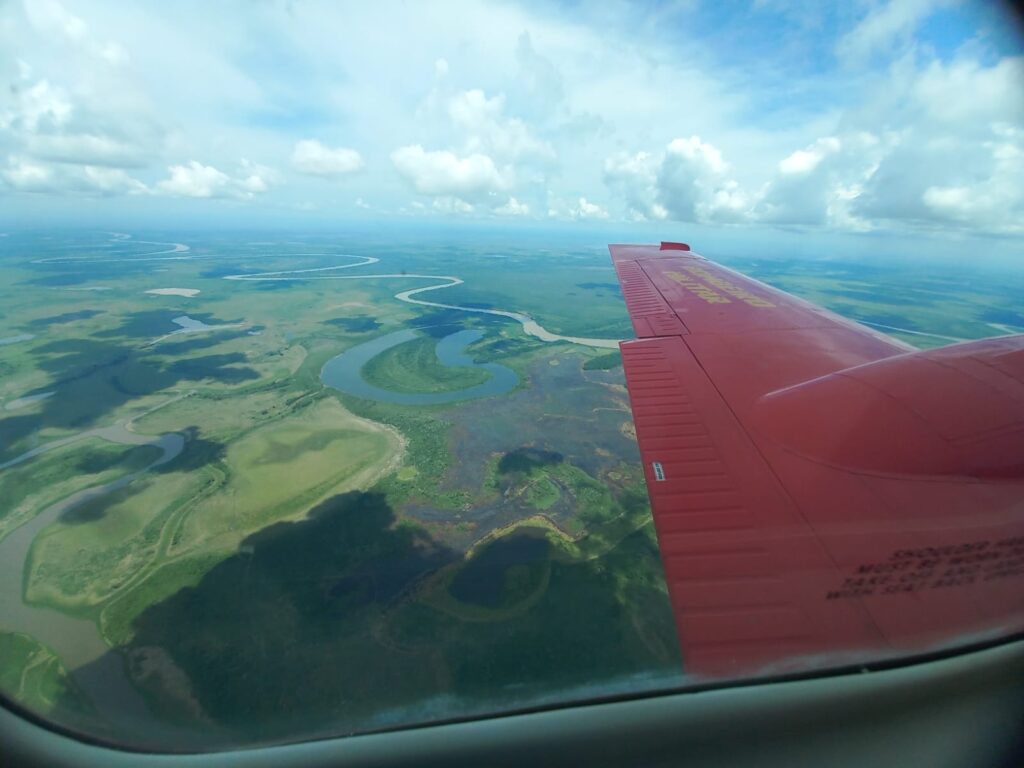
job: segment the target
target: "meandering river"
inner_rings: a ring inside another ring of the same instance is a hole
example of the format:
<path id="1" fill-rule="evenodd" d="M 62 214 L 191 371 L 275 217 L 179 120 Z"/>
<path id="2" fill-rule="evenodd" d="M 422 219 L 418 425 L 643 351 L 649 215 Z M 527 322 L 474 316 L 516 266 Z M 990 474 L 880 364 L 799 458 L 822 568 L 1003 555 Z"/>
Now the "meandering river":
<path id="1" fill-rule="evenodd" d="M 412 279 L 424 279 L 438 282 L 431 285 L 394 293 L 394 298 L 407 303 L 425 306 L 507 318 L 520 323 L 525 333 L 546 342 L 566 342 L 589 347 L 618 349 L 619 340 L 567 336 L 552 333 L 524 313 L 503 310 L 489 309 L 434 302 L 414 297 L 422 293 L 450 288 L 465 283 L 461 278 L 449 275 L 434 275 L 411 273 L 392 273 L 349 275 L 339 275 L 334 272 L 378 263 L 380 259 L 364 256 L 350 256 L 361 260 L 350 264 L 308 269 L 229 275 L 224 279 L 239 281 L 292 281 L 327 280 Z"/>
<path id="2" fill-rule="evenodd" d="M 175 458 L 184 447 L 183 436 L 173 433 L 156 436 L 137 435 L 126 425 L 120 424 L 86 431 L 42 445 L 0 465 L 0 471 L 20 464 L 46 452 L 91 436 L 129 446 L 151 445 L 161 449 L 161 456 L 144 469 L 105 484 L 83 490 L 50 506 L 0 541 L 0 629 L 28 634 L 54 650 L 106 720 L 121 727 L 141 728 L 152 735 L 174 733 L 177 729 L 150 715 L 142 697 L 126 677 L 123 660 L 104 641 L 94 621 L 76 618 L 49 608 L 23 602 L 25 570 L 33 540 L 46 527 L 80 505 L 127 486 L 144 473 Z M 415 329 L 406 329 L 374 339 L 339 355 L 326 363 L 320 375 L 326 385 L 361 397 L 409 405 L 442 404 L 506 392 L 517 386 L 518 378 L 510 368 L 494 363 L 476 363 L 462 351 L 484 334 L 479 330 L 464 330 L 448 335 L 437 344 L 438 359 L 445 366 L 483 368 L 491 377 L 482 384 L 457 391 L 434 393 L 399 393 L 375 387 L 364 380 L 359 371 L 374 355 L 416 337 Z M 525 333 L 546 342 L 563 342 L 599 348 L 618 348 L 618 340 L 555 335 L 524 313 L 435 302 L 416 297 L 422 294 L 464 284 L 457 276 L 397 273 L 340 275 L 336 272 L 380 262 L 375 257 L 354 257 L 354 263 L 320 268 L 231 275 L 224 279 L 236 281 L 374 280 L 384 279 L 431 280 L 431 285 L 397 292 L 393 298 L 411 304 L 502 317 L 520 323 Z M 169 261 L 202 258 L 183 243 L 134 242 L 170 247 L 133 256 L 72 256 L 37 259 L 40 264 L 130 261 Z M 0 339 L 0 345 L 31 339 L 28 334 Z M 114 235 L 113 242 L 120 243 L 130 238 L 126 235 Z M 183 331 L 194 329 L 179 321 Z M 22 398 L 17 404 L 27 403 L 31 398 Z"/>

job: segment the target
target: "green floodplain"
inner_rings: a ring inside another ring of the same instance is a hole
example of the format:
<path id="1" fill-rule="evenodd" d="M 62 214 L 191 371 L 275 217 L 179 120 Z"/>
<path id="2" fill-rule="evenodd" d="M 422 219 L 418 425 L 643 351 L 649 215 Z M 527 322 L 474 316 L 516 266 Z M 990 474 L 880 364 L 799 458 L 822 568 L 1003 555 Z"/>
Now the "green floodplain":
<path id="1" fill-rule="evenodd" d="M 515 320 L 469 309 L 525 313 L 555 335 L 611 339 L 631 337 L 628 318 L 604 244 L 521 245 L 481 236 L 398 238 L 151 233 L 11 234 L 0 241 L 0 559 L 6 568 L 0 600 L 0 692 L 18 705 L 74 729 L 160 748 L 214 747 L 355 732 L 618 692 L 677 685 L 684 679 L 617 350 L 566 341 L 542 342 Z M 927 274 L 909 265 L 821 259 L 728 260 L 728 265 L 920 347 L 1024 330 L 1022 275 L 985 270 Z M 355 396 L 323 385 L 320 372 L 329 359 L 406 328 L 416 333 L 372 357 L 358 374 L 376 390 L 402 394 L 479 392 L 495 363 L 515 373 L 512 390 L 435 405 L 409 405 Z M 478 330 L 463 351 L 472 364 L 444 365 L 435 352 L 444 337 Z M 427 306 L 397 299 L 397 293 L 448 281 L 464 283 L 410 297 L 451 306 Z"/>

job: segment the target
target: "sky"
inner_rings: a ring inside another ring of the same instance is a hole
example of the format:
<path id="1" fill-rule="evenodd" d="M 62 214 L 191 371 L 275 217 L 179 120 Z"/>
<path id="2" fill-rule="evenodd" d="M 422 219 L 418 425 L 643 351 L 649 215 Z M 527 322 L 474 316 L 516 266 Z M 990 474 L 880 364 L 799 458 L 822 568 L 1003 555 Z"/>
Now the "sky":
<path id="1" fill-rule="evenodd" d="M 915 0 L 823 2 L 805 0 L 633 2 L 321 2 L 134 2 L 0 1 L 0 224 L 10 226 L 96 220 L 128 227 L 137 222 L 311 225 L 347 221 L 459 222 L 498 226 L 633 227 L 655 231 L 692 231 L 753 241 L 788 233 L 867 242 L 890 236 L 933 245 L 941 239 L 1024 256 L 1024 50 L 1020 26 L 991 3 Z"/>

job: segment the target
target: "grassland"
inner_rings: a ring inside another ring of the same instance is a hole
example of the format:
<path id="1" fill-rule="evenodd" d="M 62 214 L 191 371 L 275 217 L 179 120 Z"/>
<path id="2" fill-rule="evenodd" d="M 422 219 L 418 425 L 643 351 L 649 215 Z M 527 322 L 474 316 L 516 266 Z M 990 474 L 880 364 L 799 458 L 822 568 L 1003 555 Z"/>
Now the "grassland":
<path id="1" fill-rule="evenodd" d="M 45 453 L 30 461 L 9 468 L 0 473 L 0 499 L 4 500 L 0 512 L 0 539 L 47 507 L 83 489 L 103 484 L 146 467 L 161 455 L 160 449 L 149 446 L 130 447 L 111 443 L 95 437 L 77 441 Z"/>
<path id="2" fill-rule="evenodd" d="M 412 393 L 440 392 L 458 390 L 482 384 L 490 377 L 483 369 L 468 367 L 451 367 L 442 365 L 437 359 L 436 350 L 437 339 L 429 336 L 424 336 L 396 345 L 375 356 L 362 368 L 362 375 L 367 382 L 384 389 L 397 392 Z"/>
<path id="3" fill-rule="evenodd" d="M 133 609 L 145 607 L 151 589 L 162 595 L 185 585 L 203 570 L 237 550 L 240 541 L 251 533 L 273 523 L 300 516 L 326 495 L 373 483 L 380 474 L 395 465 L 403 449 L 399 438 L 392 432 L 348 414 L 334 398 L 318 399 L 264 426 L 249 431 L 212 455 L 203 455 L 214 443 L 194 437 L 177 462 L 168 465 L 166 471 L 136 481 L 129 487 L 75 509 L 73 515 L 48 528 L 34 542 L 27 574 L 28 598 L 36 603 L 87 616 L 102 616 L 104 630 L 111 638 L 126 639 Z M 173 418 L 161 412 L 160 419 Z"/>

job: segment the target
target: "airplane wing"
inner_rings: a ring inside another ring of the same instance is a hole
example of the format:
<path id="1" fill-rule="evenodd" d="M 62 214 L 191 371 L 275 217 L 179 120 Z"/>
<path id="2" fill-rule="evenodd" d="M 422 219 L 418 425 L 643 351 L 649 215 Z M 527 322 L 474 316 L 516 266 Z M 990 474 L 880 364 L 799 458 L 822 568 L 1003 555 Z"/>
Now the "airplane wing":
<path id="1" fill-rule="evenodd" d="M 922 352 L 707 260 L 680 244 L 609 246 L 638 339 L 620 345 L 643 464 L 686 672 L 697 677 L 779 673 L 940 650 L 960 643 L 981 642 L 1024 630 L 1024 336 L 985 340 Z"/>

